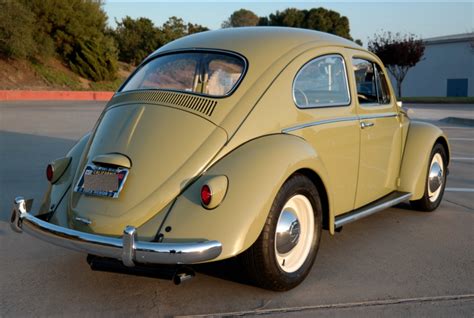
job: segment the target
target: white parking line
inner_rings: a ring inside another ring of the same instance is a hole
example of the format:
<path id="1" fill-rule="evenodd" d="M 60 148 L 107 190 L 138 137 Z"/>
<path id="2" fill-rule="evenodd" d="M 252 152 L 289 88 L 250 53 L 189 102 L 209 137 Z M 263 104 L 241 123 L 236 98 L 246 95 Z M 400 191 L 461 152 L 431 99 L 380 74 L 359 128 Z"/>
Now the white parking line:
<path id="1" fill-rule="evenodd" d="M 474 192 L 474 188 L 458 188 L 452 187 L 449 187 L 445 188 L 445 191 L 450 192 Z"/>
<path id="2" fill-rule="evenodd" d="M 474 158 L 472 157 L 452 157 L 451 160 L 462 161 L 474 161 Z"/>
<path id="3" fill-rule="evenodd" d="M 474 138 L 448 138 L 449 141 L 474 141 Z"/>

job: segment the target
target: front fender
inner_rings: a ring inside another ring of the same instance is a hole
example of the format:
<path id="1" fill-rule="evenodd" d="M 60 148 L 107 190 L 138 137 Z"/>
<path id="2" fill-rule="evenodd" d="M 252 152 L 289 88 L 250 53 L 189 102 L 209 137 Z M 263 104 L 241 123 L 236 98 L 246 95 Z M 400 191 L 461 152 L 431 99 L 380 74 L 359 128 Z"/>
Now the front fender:
<path id="1" fill-rule="evenodd" d="M 399 191 L 412 193 L 411 200 L 418 200 L 423 196 L 426 182 L 429 162 L 432 149 L 436 142 L 440 140 L 447 146 L 447 154 L 449 160 L 450 153 L 448 140 L 441 129 L 431 124 L 423 122 L 411 121 L 406 139 L 404 154 L 401 167 Z"/>
<path id="2" fill-rule="evenodd" d="M 237 255 L 251 246 L 256 240 L 260 234 L 272 203 L 278 191 L 287 178 L 296 171 L 304 168 L 313 170 L 319 175 L 323 183 L 327 182 L 327 175 L 326 170 L 317 153 L 306 141 L 299 137 L 281 134 L 275 134 L 258 138 L 241 145 L 212 166 L 178 198 L 161 228 L 166 230 L 159 233 L 164 236 L 164 241 L 199 239 L 216 240 L 220 241 L 223 246 L 222 254 L 216 260 L 224 259 Z M 224 174 L 228 179 L 228 188 L 224 199 L 217 208 L 210 210 L 203 208 L 200 201 L 200 188 L 210 178 Z"/>

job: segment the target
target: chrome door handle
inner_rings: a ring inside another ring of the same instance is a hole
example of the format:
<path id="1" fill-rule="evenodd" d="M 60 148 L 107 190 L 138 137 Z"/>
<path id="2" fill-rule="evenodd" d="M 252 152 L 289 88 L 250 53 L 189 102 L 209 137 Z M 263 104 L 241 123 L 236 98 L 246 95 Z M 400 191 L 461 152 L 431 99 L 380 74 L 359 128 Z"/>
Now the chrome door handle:
<path id="1" fill-rule="evenodd" d="M 361 122 L 360 125 L 362 129 L 369 127 L 375 126 L 374 125 L 374 123 L 372 122 Z"/>

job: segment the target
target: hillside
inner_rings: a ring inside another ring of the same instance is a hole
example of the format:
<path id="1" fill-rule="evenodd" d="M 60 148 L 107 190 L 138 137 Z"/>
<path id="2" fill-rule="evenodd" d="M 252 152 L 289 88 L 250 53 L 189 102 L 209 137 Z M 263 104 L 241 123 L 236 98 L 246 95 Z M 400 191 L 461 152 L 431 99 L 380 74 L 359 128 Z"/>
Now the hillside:
<path id="1" fill-rule="evenodd" d="M 46 61 L 40 61 L 33 62 L 26 60 L 10 60 L 0 59 L 0 90 L 83 90 L 106 91 L 115 91 L 127 76 L 133 71 L 133 67 L 124 63 L 119 63 L 118 78 L 114 81 L 94 82 L 81 77 L 74 73 L 59 60 L 54 58 L 51 58 Z"/>

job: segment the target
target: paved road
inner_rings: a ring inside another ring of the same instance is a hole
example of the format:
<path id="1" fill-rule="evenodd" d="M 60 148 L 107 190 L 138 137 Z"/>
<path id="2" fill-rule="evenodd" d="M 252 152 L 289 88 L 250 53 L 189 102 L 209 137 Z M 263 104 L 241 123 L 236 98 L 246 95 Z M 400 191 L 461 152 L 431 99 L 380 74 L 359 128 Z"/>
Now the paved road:
<path id="1" fill-rule="evenodd" d="M 296 289 L 283 293 L 271 292 L 243 284 L 237 264 L 219 264 L 201 269 L 196 278 L 180 286 L 159 279 L 91 271 L 85 261 L 84 255 L 43 243 L 28 236 L 12 233 L 7 223 L 12 199 L 17 194 L 35 198 L 37 207 L 45 187 L 44 168 L 47 162 L 64 154 L 81 135 L 92 128 L 104 104 L 84 102 L 1 102 L 0 110 L 0 317 L 15 316 L 125 316 L 130 315 L 161 316 L 222 313 L 232 313 L 250 316 L 264 314 L 280 317 L 331 316 L 421 316 L 473 316 L 474 310 L 474 128 L 435 122 L 444 127 L 451 141 L 453 153 L 447 192 L 440 208 L 435 213 L 421 213 L 412 211 L 405 205 L 390 209 L 345 227 L 343 231 L 332 237 L 324 232 L 319 253 L 312 271 L 304 283 Z M 473 108 L 430 107 L 415 107 L 412 116 L 433 121 L 465 112 L 472 114 Z"/>

